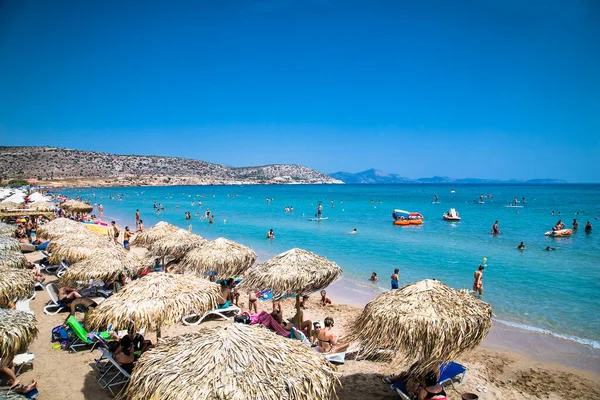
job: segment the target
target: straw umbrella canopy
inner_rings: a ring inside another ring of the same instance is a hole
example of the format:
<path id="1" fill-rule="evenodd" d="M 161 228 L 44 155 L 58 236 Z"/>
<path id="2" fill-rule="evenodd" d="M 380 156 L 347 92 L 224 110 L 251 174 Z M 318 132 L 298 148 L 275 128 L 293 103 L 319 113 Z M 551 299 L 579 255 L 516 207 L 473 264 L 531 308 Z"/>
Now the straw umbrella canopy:
<path id="1" fill-rule="evenodd" d="M 250 248 L 224 238 L 218 238 L 188 252 L 181 261 L 177 270 L 178 272 L 195 274 L 199 276 L 204 276 L 214 271 L 219 278 L 226 278 L 239 275 L 252 266 L 256 260 L 257 254 Z"/>
<path id="2" fill-rule="evenodd" d="M 79 232 L 82 233 L 89 233 L 89 231 L 80 223 L 67 218 L 58 218 L 49 222 L 38 227 L 36 234 L 40 237 L 50 239 L 54 239 L 59 238 L 65 235 Z"/>
<path id="3" fill-rule="evenodd" d="M 0 205 L 0 210 L 4 210 L 4 209 L 8 210 L 15 209 L 19 209 L 21 208 L 21 204 L 15 202 L 9 201 L 5 201 L 7 202 L 1 202 Z"/>
<path id="4" fill-rule="evenodd" d="M 2 308 L 11 306 L 16 301 L 27 299 L 31 297 L 34 292 L 35 276 L 32 270 L 22 269 L 6 268 L 2 267 L 0 270 L 0 306 Z"/>
<path id="5" fill-rule="evenodd" d="M 418 362 L 418 368 L 412 369 L 415 375 L 426 373 L 441 362 L 445 362 L 453 360 L 465 351 L 473 349 L 481 343 L 491 327 L 492 315 L 491 306 L 464 292 L 453 289 L 436 280 L 422 280 L 395 290 L 383 293 L 367 304 L 362 313 L 356 320 L 349 340 L 359 340 L 362 354 L 375 357 L 381 354 L 380 349 L 385 348 L 398 351 L 402 362 L 409 363 Z"/>
<path id="6" fill-rule="evenodd" d="M 112 242 L 89 231 L 88 235 L 68 235 L 52 241 L 52 252 L 49 258 L 49 262 L 53 264 L 59 264 L 63 259 L 70 265 L 87 258 L 91 255 L 94 250 L 101 249 L 112 249 L 117 246 Z"/>
<path id="7" fill-rule="evenodd" d="M 31 203 L 28 208 L 34 210 L 53 210 L 55 207 L 54 203 L 52 203 L 48 201 L 36 201 L 38 202 Z"/>
<path id="8" fill-rule="evenodd" d="M 193 312 L 202 314 L 217 307 L 217 302 L 220 295 L 220 290 L 217 284 L 193 276 L 161 273 L 151 273 L 126 285 L 119 291 L 104 301 L 86 316 L 86 322 L 95 329 L 107 326 L 112 323 L 115 329 L 127 329 L 132 322 L 137 329 L 156 330 L 159 337 L 162 323 L 179 323 L 183 317 Z"/>
<path id="9" fill-rule="evenodd" d="M 138 246 L 145 247 L 149 248 L 154 242 L 162 238 L 170 235 L 180 229 L 175 226 L 163 221 L 159 221 L 155 226 L 145 230 L 137 235 L 131 243 L 134 246 Z"/>
<path id="10" fill-rule="evenodd" d="M 18 353 L 26 350 L 27 346 L 36 338 L 38 331 L 36 320 L 34 315 L 20 311 L 5 309 L 0 309 L 0 358 Z"/>
<path id="11" fill-rule="evenodd" d="M 342 270 L 337 264 L 323 257 L 302 249 L 294 248 L 262 263 L 249 270 L 246 276 L 240 285 L 240 289 L 255 290 L 271 289 L 274 299 L 292 295 L 300 296 L 309 294 L 327 287 L 342 275 Z"/>
<path id="12" fill-rule="evenodd" d="M 86 203 L 80 201 L 74 200 L 67 200 L 60 205 L 60 208 L 70 212 L 81 212 L 88 213 L 92 211 L 93 207 L 90 205 Z"/>
<path id="13" fill-rule="evenodd" d="M 10 251 L 6 251 L 0 252 L 0 268 L 23 268 L 27 265 L 27 260 L 25 256 L 19 251 Z"/>
<path id="14" fill-rule="evenodd" d="M 302 342 L 281 337 L 264 328 L 240 324 L 223 325 L 167 339 L 159 346 L 144 353 L 135 366 L 130 382 L 123 397 L 128 400 L 218 399 L 238 400 L 251 398 L 256 400 L 277 399 L 289 400 L 338 399 L 335 390 L 339 382 L 334 366 Z"/>
<path id="15" fill-rule="evenodd" d="M 6 237 L 1 237 L 0 235 L 0 252 L 11 251 L 20 251 L 21 248 L 20 243 L 17 239 Z"/>
<path id="16" fill-rule="evenodd" d="M 157 240 L 151 245 L 150 250 L 153 254 L 160 257 L 171 256 L 178 258 L 183 257 L 187 252 L 204 244 L 207 243 L 207 240 L 198 235 L 189 233 L 188 231 L 179 228 L 178 230 Z"/>
<path id="17" fill-rule="evenodd" d="M 16 231 L 16 226 L 0 222 L 0 237 L 15 237 Z"/>
<path id="18" fill-rule="evenodd" d="M 94 250 L 88 258 L 80 261 L 70 266 L 61 279 L 64 284 L 71 286 L 77 281 L 101 280 L 106 282 L 110 282 L 116 280 L 122 275 L 132 278 L 142 266 L 142 260 L 133 253 L 126 251 L 120 247 L 114 246 L 112 248 Z"/>

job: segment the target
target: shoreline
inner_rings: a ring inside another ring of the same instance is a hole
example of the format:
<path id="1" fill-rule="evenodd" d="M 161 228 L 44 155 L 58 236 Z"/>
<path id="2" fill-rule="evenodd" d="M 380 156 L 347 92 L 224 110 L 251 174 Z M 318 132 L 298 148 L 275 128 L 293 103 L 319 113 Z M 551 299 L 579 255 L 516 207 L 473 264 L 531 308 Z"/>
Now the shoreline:
<path id="1" fill-rule="evenodd" d="M 600 379 L 600 350 L 584 344 L 571 340 L 559 338 L 553 335 L 529 330 L 507 324 L 494 318 L 490 331 L 481 346 L 487 349 L 511 353 L 518 353 L 541 363 L 557 365 L 563 367 L 576 369 L 585 373 L 591 373 Z M 349 281 L 343 278 L 327 287 L 328 294 L 337 304 L 353 306 L 363 309 L 368 301 L 363 302 L 347 294 L 352 292 L 348 285 Z"/>
<path id="2" fill-rule="evenodd" d="M 494 319 L 492 327 L 482 346 L 489 349 L 520 353 L 539 362 L 550 363 L 600 374 L 600 349 L 566 338 L 561 338 L 551 332 L 545 332 L 533 326 L 531 330 L 519 326 Z M 338 303 L 363 308 L 366 303 L 385 290 L 382 284 L 374 285 L 366 280 L 362 281 L 344 276 L 327 289 L 330 295 Z M 127 225 L 126 221 L 133 221 L 130 217 L 121 212 L 118 206 L 105 211 L 104 220 L 114 219 L 120 224 Z M 255 248 L 259 262 L 271 258 L 272 254 L 261 248 Z M 176 223 L 181 229 L 187 228 Z M 207 237 L 210 241 L 215 238 Z"/>

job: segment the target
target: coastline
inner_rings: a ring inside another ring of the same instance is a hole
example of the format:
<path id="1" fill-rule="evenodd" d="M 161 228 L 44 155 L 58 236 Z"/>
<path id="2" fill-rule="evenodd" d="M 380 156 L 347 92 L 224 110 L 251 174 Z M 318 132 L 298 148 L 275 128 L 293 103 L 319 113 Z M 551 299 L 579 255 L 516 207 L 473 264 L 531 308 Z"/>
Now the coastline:
<path id="1" fill-rule="evenodd" d="M 530 330 L 515 324 L 508 323 L 494 319 L 492 328 L 482 345 L 487 349 L 518 353 L 541 363 L 549 363 L 588 372 L 595 374 L 600 374 L 600 349 L 595 348 L 575 341 L 558 337 L 534 327 Z M 384 290 L 381 285 L 375 286 L 366 280 L 362 281 L 344 277 L 339 281 L 328 287 L 329 295 L 338 303 L 362 308 L 369 301 Z M 122 212 L 116 206 L 105 212 L 104 219 L 108 220 L 115 219 L 119 225 L 125 225 L 133 220 Z M 259 256 L 259 260 L 263 261 L 273 256 L 264 249 L 255 248 Z M 185 229 L 185 224 L 176 224 Z M 215 238 L 205 235 L 209 240 Z"/>

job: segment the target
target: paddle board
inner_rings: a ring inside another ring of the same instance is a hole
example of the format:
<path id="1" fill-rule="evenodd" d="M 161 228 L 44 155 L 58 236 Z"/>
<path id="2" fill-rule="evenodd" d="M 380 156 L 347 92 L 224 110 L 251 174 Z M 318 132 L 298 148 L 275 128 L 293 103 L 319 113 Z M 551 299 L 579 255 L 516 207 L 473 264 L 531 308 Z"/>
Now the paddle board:
<path id="1" fill-rule="evenodd" d="M 441 204 L 441 202 L 437 201 L 432 201 L 431 204 Z"/>
<path id="2" fill-rule="evenodd" d="M 504 207 L 513 208 L 523 208 L 523 206 L 515 205 L 507 205 Z"/>
<path id="3" fill-rule="evenodd" d="M 316 221 L 327 220 L 328 218 L 329 217 L 326 217 L 322 218 L 311 218 L 308 220 L 312 221 Z"/>

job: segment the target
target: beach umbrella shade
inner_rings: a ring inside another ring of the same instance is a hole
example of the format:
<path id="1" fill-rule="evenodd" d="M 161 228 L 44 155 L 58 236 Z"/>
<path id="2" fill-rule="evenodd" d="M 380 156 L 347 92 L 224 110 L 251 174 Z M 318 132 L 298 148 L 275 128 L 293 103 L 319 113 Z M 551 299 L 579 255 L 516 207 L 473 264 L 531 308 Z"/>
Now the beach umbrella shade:
<path id="1" fill-rule="evenodd" d="M 309 294 L 327 287 L 342 275 L 342 270 L 337 264 L 323 257 L 302 249 L 295 248 L 276 256 L 250 269 L 239 287 L 240 289 L 253 290 L 260 290 L 271 289 L 274 299 L 292 295 L 300 296 Z"/>
<path id="2" fill-rule="evenodd" d="M 80 223 L 67 218 L 57 218 L 45 224 L 39 226 L 36 232 L 38 236 L 42 238 L 53 239 L 59 238 L 68 234 L 77 233 L 89 233 L 89 231 Z"/>
<path id="3" fill-rule="evenodd" d="M 101 237 L 89 231 L 85 230 L 90 233 L 86 235 L 68 235 L 52 241 L 48 246 L 52 245 L 51 253 L 48 261 L 53 264 L 59 264 L 63 260 L 70 265 L 87 258 L 91 255 L 94 250 L 101 249 L 112 249 L 117 246 L 112 241 L 105 237 Z"/>
<path id="4" fill-rule="evenodd" d="M 25 351 L 27 347 L 36 337 L 38 333 L 37 323 L 34 315 L 21 311 L 6 309 L 0 309 L 0 358 L 7 356 L 16 354 Z"/>
<path id="5" fill-rule="evenodd" d="M 0 235 L 0 253 L 8 251 L 13 251 L 18 252 L 22 249 L 21 248 L 20 242 L 16 239 L 9 237 L 1 237 Z"/>
<path id="6" fill-rule="evenodd" d="M 207 240 L 198 235 L 192 234 L 183 229 L 179 229 L 176 231 L 171 233 L 167 236 L 162 237 L 151 244 L 150 251 L 155 255 L 160 257 L 171 256 L 178 258 L 182 257 L 191 250 L 199 247 L 207 242 Z"/>
<path id="7" fill-rule="evenodd" d="M 179 264 L 176 272 L 191 273 L 200 276 L 204 276 L 214 272 L 220 278 L 227 278 L 239 275 L 241 274 L 253 265 L 257 258 L 257 254 L 250 248 L 224 238 L 218 238 L 188 252 L 183 258 Z"/>
<path id="8" fill-rule="evenodd" d="M 16 233 L 16 226 L 0 222 L 0 237 L 15 237 Z"/>
<path id="9" fill-rule="evenodd" d="M 38 201 L 33 203 L 29 204 L 28 208 L 34 210 L 46 211 L 49 210 L 54 210 L 55 206 L 54 203 L 52 203 L 48 201 Z"/>
<path id="10" fill-rule="evenodd" d="M 162 238 L 170 235 L 175 232 L 181 229 L 164 221 L 160 221 L 154 226 L 136 235 L 135 239 L 130 243 L 134 246 L 146 247 L 149 248 L 156 241 Z"/>
<path id="11" fill-rule="evenodd" d="M 22 204 L 14 202 L 10 201 L 0 202 L 0 210 L 5 210 L 20 209 Z"/>
<path id="12" fill-rule="evenodd" d="M 14 251 L 9 250 L 5 251 L 0 251 L 0 268 L 23 268 L 27 265 L 27 260 L 25 256 L 19 251 Z"/>
<path id="13" fill-rule="evenodd" d="M 490 305 L 479 300 L 467 292 L 455 290 L 436 280 L 422 280 L 395 290 L 383 293 L 367 304 L 362 313 L 357 319 L 348 340 L 360 342 L 361 355 L 376 358 L 384 354 L 381 349 L 396 351 L 400 361 L 407 364 L 417 362 L 418 368 L 413 369 L 414 375 L 420 375 L 433 369 L 441 362 L 451 361 L 467 350 L 471 350 L 481 343 L 490 329 L 492 320 L 492 311 Z"/>
<path id="14" fill-rule="evenodd" d="M 299 341 L 281 337 L 261 327 L 238 324 L 232 324 L 206 329 L 165 340 L 160 345 L 144 353 L 136 364 L 129 384 L 123 397 L 128 400 L 222 399 L 233 400 L 250 399 L 261 400 L 272 399 L 295 400 L 324 399 L 338 399 L 335 390 L 339 382 L 335 367 L 308 346 Z"/>
<path id="15" fill-rule="evenodd" d="M 88 213 L 92 211 L 93 207 L 90 205 L 86 203 L 80 201 L 74 200 L 68 200 L 60 204 L 60 208 L 70 212 L 79 212 Z"/>
<path id="16" fill-rule="evenodd" d="M 70 266 L 60 280 L 66 285 L 71 286 L 78 281 L 101 280 L 105 282 L 110 282 L 115 280 L 124 275 L 131 278 L 136 275 L 138 270 L 142 267 L 142 260 L 133 253 L 127 251 L 120 247 L 112 246 L 112 248 L 94 250 L 89 257 Z"/>
<path id="17" fill-rule="evenodd" d="M 159 337 L 162 323 L 179 323 L 183 317 L 193 312 L 202 314 L 217 307 L 217 302 L 220 295 L 220 287 L 216 284 L 194 276 L 160 273 L 151 273 L 126 285 L 119 291 L 104 301 L 92 311 L 88 312 L 86 320 L 95 330 L 112 324 L 115 329 L 127 329 L 132 322 L 136 329 L 156 330 Z"/>
<path id="18" fill-rule="evenodd" d="M 28 299 L 34 294 L 35 275 L 32 270 L 24 269 L 19 269 L 0 267 L 0 307 L 3 308 L 13 305 L 16 301 Z"/>

